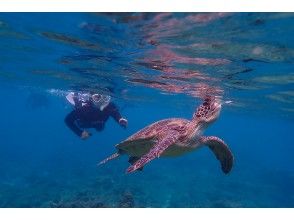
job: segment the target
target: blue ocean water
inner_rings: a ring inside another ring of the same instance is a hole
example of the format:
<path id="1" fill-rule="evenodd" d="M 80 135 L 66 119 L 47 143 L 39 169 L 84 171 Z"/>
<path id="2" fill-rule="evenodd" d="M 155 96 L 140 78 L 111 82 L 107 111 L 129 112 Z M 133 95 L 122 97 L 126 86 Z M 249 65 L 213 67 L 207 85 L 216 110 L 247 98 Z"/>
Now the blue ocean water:
<path id="1" fill-rule="evenodd" d="M 287 13 L 0 13 L 0 94 L 1 100 L 0 149 L 0 207 L 294 207 L 294 164 L 293 160 L 294 102 L 294 41 L 294 13 Z M 219 119 L 204 131 L 204 135 L 218 136 L 226 142 L 234 154 L 233 170 L 226 176 L 221 170 L 219 162 L 207 147 L 179 157 L 157 159 L 147 164 L 142 172 L 124 173 L 129 165 L 127 155 L 98 167 L 98 162 L 115 152 L 115 145 L 145 126 L 162 119 L 175 117 L 191 119 L 196 108 L 207 94 L 221 97 L 223 104 Z M 88 140 L 81 140 L 64 124 L 64 118 L 73 108 L 64 97 L 68 91 L 89 91 L 110 95 L 124 117 L 128 119 L 128 126 L 125 130 L 110 118 L 102 132 L 90 131 L 94 134 Z"/>

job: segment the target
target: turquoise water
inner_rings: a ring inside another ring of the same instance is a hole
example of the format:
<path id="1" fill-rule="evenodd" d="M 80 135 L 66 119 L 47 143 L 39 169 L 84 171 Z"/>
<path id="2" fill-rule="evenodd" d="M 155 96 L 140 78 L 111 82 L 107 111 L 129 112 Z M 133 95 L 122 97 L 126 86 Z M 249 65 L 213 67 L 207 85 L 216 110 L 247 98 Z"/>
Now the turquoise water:
<path id="1" fill-rule="evenodd" d="M 166 13 L 162 14 L 142 13 L 0 13 L 0 94 L 2 98 L 0 112 L 1 116 L 0 133 L 0 207 L 294 207 L 294 164 L 293 160 L 294 102 L 294 75 L 293 71 L 294 51 L 294 13 Z M 222 173 L 219 163 L 207 147 L 179 157 L 156 159 L 146 165 L 143 172 L 124 173 L 129 165 L 127 155 L 98 167 L 98 162 L 115 152 L 115 145 L 145 126 L 159 120 L 172 117 L 191 119 L 193 113 L 205 95 L 214 95 L 222 98 L 223 104 L 219 119 L 205 130 L 204 134 L 218 136 L 228 144 L 234 155 L 233 170 L 227 175 Z M 63 119 L 73 108 L 65 99 L 67 92 L 73 90 L 97 92 L 110 95 L 122 114 L 129 122 L 127 129 L 123 129 L 112 119 L 108 120 L 102 133 L 91 130 L 93 136 L 83 141 L 66 127 Z"/>

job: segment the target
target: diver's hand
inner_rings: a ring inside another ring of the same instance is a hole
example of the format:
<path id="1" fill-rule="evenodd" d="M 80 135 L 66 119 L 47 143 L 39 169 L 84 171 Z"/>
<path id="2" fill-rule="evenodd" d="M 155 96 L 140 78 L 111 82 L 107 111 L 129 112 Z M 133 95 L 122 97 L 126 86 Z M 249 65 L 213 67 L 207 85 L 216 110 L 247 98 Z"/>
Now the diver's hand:
<path id="1" fill-rule="evenodd" d="M 123 118 L 121 118 L 120 120 L 119 118 L 119 123 L 122 127 L 126 128 L 128 123 L 127 119 Z"/>
<path id="2" fill-rule="evenodd" d="M 88 132 L 84 130 L 81 135 L 81 139 L 85 140 L 91 136 L 91 133 Z"/>

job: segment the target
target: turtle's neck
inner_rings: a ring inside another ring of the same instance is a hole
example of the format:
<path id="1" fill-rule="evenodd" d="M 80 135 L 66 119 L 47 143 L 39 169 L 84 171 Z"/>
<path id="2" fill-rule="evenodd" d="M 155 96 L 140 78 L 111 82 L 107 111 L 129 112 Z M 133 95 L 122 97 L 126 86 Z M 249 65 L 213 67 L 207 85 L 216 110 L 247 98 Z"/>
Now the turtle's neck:
<path id="1" fill-rule="evenodd" d="M 198 118 L 193 118 L 189 123 L 187 126 L 188 126 L 187 131 L 187 132 L 191 138 L 192 139 L 193 137 L 193 139 L 199 136 L 201 136 L 204 130 L 205 128 L 206 130 L 207 124 L 207 123 L 201 121 L 200 122 Z"/>

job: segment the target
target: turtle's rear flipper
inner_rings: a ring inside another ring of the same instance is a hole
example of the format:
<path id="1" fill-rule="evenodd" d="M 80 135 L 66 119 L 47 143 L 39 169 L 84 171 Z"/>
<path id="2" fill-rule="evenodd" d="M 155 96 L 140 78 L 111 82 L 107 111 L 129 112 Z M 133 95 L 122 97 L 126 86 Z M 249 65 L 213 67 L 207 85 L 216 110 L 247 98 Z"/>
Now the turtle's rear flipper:
<path id="1" fill-rule="evenodd" d="M 232 168 L 233 164 L 233 155 L 231 151 L 224 141 L 217 137 L 211 136 L 207 137 L 203 137 L 202 139 L 202 143 L 206 145 L 212 150 L 216 157 L 221 163 L 221 166 L 222 170 L 225 174 L 229 173 Z"/>
<path id="2" fill-rule="evenodd" d="M 132 156 L 130 157 L 129 158 L 128 162 L 132 165 L 141 158 L 139 157 Z M 139 171 L 143 171 L 143 168 L 145 167 L 141 167 L 137 170 Z"/>
<path id="3" fill-rule="evenodd" d="M 105 164 L 105 163 L 118 157 L 121 155 L 118 151 L 117 153 L 115 153 L 111 155 L 105 159 L 98 163 L 98 165 L 100 165 Z"/>
<path id="4" fill-rule="evenodd" d="M 179 137 L 180 136 L 178 131 L 173 130 L 171 131 L 166 131 L 164 134 L 160 135 L 160 137 L 156 144 L 152 147 L 148 153 L 144 155 L 138 160 L 128 168 L 126 172 L 129 173 L 133 172 L 144 166 L 144 165 L 148 163 L 152 160 L 159 157 L 166 149 L 177 141 Z"/>

